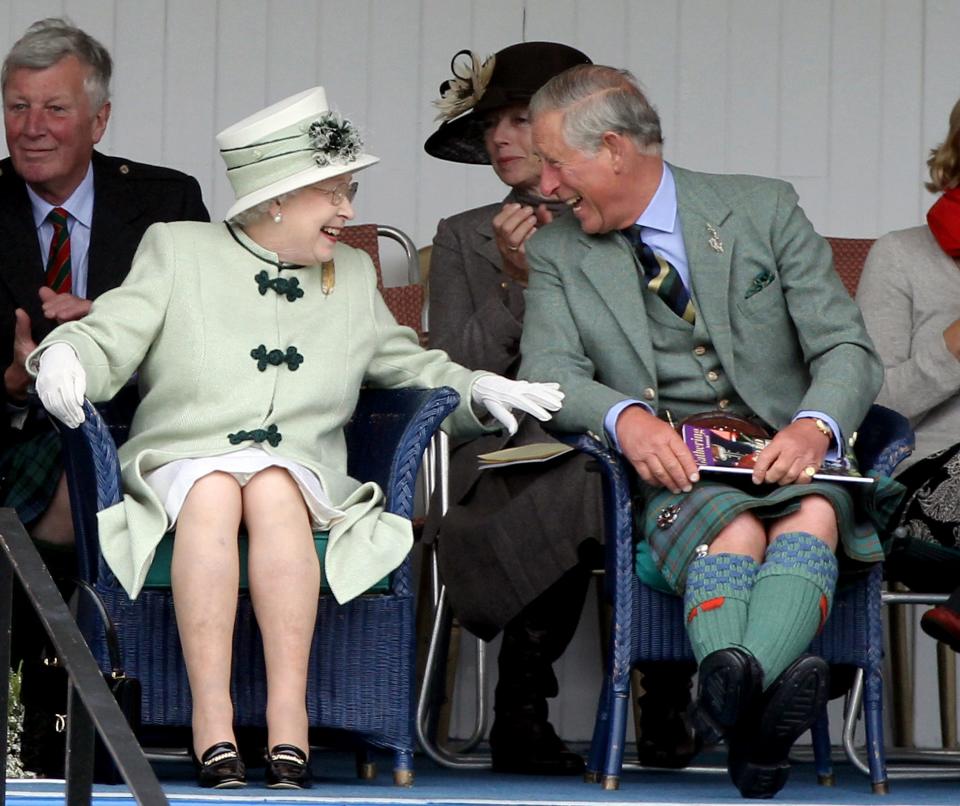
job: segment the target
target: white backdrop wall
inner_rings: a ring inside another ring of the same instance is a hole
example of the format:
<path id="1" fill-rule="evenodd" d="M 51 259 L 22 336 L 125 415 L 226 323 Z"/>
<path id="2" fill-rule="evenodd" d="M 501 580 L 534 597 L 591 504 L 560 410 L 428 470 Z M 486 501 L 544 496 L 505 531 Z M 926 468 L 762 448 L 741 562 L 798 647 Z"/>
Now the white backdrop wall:
<path id="1" fill-rule="evenodd" d="M 109 152 L 177 167 L 198 177 L 213 216 L 223 215 L 232 197 L 212 141 L 217 130 L 277 99 L 317 83 L 326 86 L 331 103 L 363 126 L 369 146 L 384 162 L 363 176 L 358 218 L 397 225 L 422 245 L 429 243 L 440 216 L 498 198 L 503 190 L 489 169 L 437 161 L 423 153 L 422 142 L 435 129 L 432 104 L 454 51 L 467 46 L 485 55 L 520 40 L 552 39 L 578 46 L 596 61 L 630 68 L 644 84 L 662 116 L 668 159 L 694 169 L 776 175 L 794 183 L 815 226 L 825 235 L 870 236 L 920 222 L 930 199 L 922 187 L 926 151 L 944 136 L 947 112 L 960 91 L 955 54 L 960 21 L 959 0 L 411 0 L 0 0 L 0 41 L 5 51 L 33 19 L 65 13 L 108 45 L 116 61 L 112 119 L 101 148 Z"/>
<path id="2" fill-rule="evenodd" d="M 814 225 L 822 234 L 863 237 L 920 223 L 932 199 L 922 188 L 927 151 L 945 136 L 947 113 L 960 92 L 955 48 L 960 30 L 960 0 L 372 0 L 0 0 L 0 44 L 5 52 L 32 20 L 64 13 L 103 42 L 114 55 L 113 113 L 101 150 L 138 160 L 166 164 L 197 176 L 213 217 L 224 214 L 232 197 L 213 143 L 216 131 L 267 104 L 315 84 L 323 84 L 333 105 L 364 128 L 369 149 L 384 161 L 363 174 L 357 220 L 392 224 L 408 232 L 419 246 L 429 244 L 440 216 L 499 199 L 504 191 L 488 168 L 441 162 L 425 155 L 421 144 L 434 129 L 432 102 L 457 50 L 467 47 L 486 55 L 518 40 L 559 40 L 581 48 L 596 62 L 628 67 L 641 79 L 662 116 L 667 159 L 693 169 L 773 175 L 793 182 Z M 560 671 L 566 695 L 554 710 L 562 733 L 585 740 L 600 676 L 595 644 L 596 616 L 587 613 L 574 649 L 562 662 Z M 932 644 L 921 637 L 921 688 L 929 691 Z M 936 739 L 928 701 L 921 719 L 920 740 Z"/>

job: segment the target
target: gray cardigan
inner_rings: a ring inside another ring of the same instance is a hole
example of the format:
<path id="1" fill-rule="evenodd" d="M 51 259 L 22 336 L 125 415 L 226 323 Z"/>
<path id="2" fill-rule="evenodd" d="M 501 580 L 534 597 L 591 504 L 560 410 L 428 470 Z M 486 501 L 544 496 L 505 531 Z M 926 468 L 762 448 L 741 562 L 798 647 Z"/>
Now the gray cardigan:
<path id="1" fill-rule="evenodd" d="M 900 469 L 936 451 L 956 443 L 960 438 L 960 361 L 947 349 L 942 332 L 960 316 L 960 266 L 944 253 L 925 225 L 889 233 L 878 239 L 869 253 L 858 288 L 857 297 L 869 333 L 884 364 L 884 383 L 876 402 L 894 409 L 908 417 L 916 433 L 916 450 Z"/>

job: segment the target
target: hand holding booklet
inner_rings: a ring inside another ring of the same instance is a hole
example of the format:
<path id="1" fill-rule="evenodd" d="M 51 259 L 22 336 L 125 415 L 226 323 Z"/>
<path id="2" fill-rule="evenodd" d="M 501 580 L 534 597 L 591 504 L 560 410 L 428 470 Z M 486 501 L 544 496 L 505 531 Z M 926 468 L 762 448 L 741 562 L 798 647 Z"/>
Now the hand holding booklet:
<path id="1" fill-rule="evenodd" d="M 693 455 L 701 471 L 708 472 L 752 474 L 759 452 L 771 442 L 771 438 L 748 435 L 733 426 L 681 424 L 681 436 Z M 850 459 L 825 460 L 818 472 L 813 475 L 813 480 L 865 483 L 872 483 L 873 479 L 860 474 Z"/>

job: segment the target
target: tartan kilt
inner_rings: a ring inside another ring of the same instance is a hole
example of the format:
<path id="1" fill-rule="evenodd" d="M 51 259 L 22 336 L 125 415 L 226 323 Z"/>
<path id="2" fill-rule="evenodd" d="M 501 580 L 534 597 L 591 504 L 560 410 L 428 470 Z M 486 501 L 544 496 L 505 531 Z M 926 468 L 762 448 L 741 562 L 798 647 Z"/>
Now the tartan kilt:
<path id="1" fill-rule="evenodd" d="M 826 482 L 781 486 L 754 486 L 747 475 L 742 486 L 703 480 L 695 484 L 691 492 L 674 494 L 664 489 L 642 485 L 638 494 L 641 505 L 636 508 L 636 533 L 640 539 L 646 540 L 654 562 L 667 583 L 677 593 L 684 592 L 687 570 L 699 544 L 710 544 L 721 531 L 738 516 L 749 511 L 763 521 L 771 521 L 797 511 L 802 497 L 809 495 L 821 495 L 830 501 L 836 513 L 841 546 L 847 559 L 864 563 L 881 561 L 885 557 L 877 530 L 884 530 L 902 498 L 903 487 L 888 477 L 876 478 L 873 484 Z"/>
<path id="2" fill-rule="evenodd" d="M 0 506 L 14 508 L 21 522 L 28 526 L 46 511 L 52 500 L 62 472 L 60 435 L 47 423 L 42 423 L 42 427 L 34 433 L 25 437 L 0 454 Z"/>

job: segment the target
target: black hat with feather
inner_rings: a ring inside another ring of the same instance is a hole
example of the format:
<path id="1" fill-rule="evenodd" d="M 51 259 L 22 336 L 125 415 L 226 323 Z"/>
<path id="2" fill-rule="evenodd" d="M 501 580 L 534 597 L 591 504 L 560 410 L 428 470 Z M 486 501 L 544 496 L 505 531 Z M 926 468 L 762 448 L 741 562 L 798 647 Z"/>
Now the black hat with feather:
<path id="1" fill-rule="evenodd" d="M 489 112 L 516 104 L 526 104 L 539 88 L 554 76 L 575 65 L 592 63 L 590 59 L 579 50 L 563 44 L 548 42 L 526 42 L 510 46 L 483 60 L 470 50 L 460 50 L 451 61 L 452 77 L 440 85 L 440 99 L 434 102 L 440 111 L 436 119 L 442 120 L 441 127 L 426 140 L 424 147 L 426 152 L 435 157 L 460 163 L 489 164 L 490 160 L 484 144 L 484 120 Z"/>

